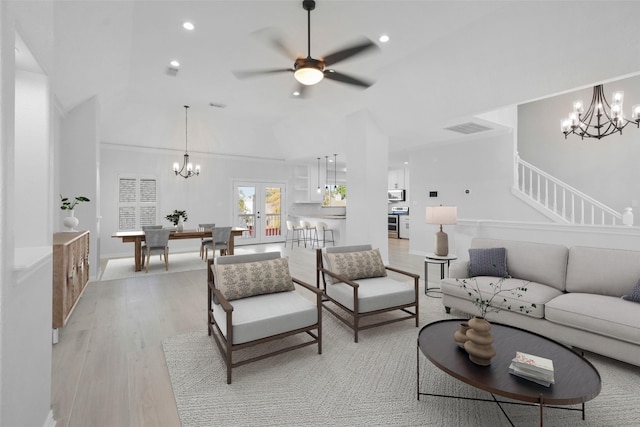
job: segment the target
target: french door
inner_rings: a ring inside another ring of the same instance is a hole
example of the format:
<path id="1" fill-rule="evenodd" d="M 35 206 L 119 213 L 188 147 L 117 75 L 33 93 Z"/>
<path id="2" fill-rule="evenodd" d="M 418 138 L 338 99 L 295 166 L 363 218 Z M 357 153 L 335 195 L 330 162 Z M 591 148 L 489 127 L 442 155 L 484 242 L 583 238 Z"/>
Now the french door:
<path id="1" fill-rule="evenodd" d="M 285 203 L 285 183 L 279 182 L 256 182 L 234 181 L 234 211 L 235 225 L 249 229 L 241 238 L 236 238 L 235 244 L 251 244 L 283 241 L 282 214 Z"/>

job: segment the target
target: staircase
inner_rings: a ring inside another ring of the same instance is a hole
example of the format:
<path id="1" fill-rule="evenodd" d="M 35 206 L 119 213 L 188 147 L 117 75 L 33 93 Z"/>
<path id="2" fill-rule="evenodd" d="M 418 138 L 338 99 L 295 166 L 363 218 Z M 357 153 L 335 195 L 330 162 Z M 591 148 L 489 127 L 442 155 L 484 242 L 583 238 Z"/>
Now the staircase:
<path id="1" fill-rule="evenodd" d="M 622 225 L 622 214 L 599 202 L 523 160 L 516 155 L 514 179 L 513 194 L 520 198 L 548 217 L 559 223 L 587 225 Z"/>

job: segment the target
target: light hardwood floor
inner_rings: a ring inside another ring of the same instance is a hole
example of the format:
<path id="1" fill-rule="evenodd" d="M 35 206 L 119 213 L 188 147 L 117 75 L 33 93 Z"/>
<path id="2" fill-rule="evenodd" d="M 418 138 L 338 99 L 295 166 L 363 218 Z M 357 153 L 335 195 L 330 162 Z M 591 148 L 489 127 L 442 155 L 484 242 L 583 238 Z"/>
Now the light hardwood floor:
<path id="1" fill-rule="evenodd" d="M 60 341 L 53 347 L 52 404 L 57 427 L 142 426 L 180 426 L 179 420 L 162 348 L 162 340 L 171 336 L 206 329 L 206 269 L 181 273 L 172 273 L 148 276 L 138 272 L 135 278 L 98 282 L 90 282 L 66 326 L 60 329 Z M 282 244 L 270 245 L 243 246 L 240 252 L 279 250 L 290 257 L 291 275 L 315 285 L 315 252 L 304 248 L 284 249 Z M 423 257 L 408 254 L 408 240 L 389 239 L 389 264 L 423 276 L 424 271 Z M 439 275 L 439 270 L 430 270 L 429 274 Z"/>

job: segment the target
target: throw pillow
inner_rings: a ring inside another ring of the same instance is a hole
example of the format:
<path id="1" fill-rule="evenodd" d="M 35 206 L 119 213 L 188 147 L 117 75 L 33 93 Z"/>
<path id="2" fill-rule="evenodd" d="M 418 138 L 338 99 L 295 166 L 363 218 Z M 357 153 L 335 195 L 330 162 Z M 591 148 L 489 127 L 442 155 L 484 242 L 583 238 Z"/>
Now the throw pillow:
<path id="1" fill-rule="evenodd" d="M 341 253 L 327 253 L 326 258 L 328 261 L 327 269 L 350 280 L 353 280 L 376 277 L 382 277 L 387 275 L 385 267 L 378 249 L 373 249 L 366 251 L 347 252 Z M 334 278 L 332 283 L 338 283 Z"/>
<path id="2" fill-rule="evenodd" d="M 635 286 L 628 295 L 624 295 L 623 298 L 624 300 L 636 302 L 640 303 L 640 281 L 639 279 Z"/>
<path id="3" fill-rule="evenodd" d="M 288 257 L 270 260 L 232 264 L 214 264 L 214 278 L 216 287 L 229 301 L 252 296 L 287 291 L 291 291 L 295 290 L 289 271 Z"/>
<path id="4" fill-rule="evenodd" d="M 469 266 L 469 273 L 470 277 L 481 276 L 508 277 L 506 258 L 506 248 L 487 248 L 485 249 L 469 249 L 469 255 L 470 259 Z"/>

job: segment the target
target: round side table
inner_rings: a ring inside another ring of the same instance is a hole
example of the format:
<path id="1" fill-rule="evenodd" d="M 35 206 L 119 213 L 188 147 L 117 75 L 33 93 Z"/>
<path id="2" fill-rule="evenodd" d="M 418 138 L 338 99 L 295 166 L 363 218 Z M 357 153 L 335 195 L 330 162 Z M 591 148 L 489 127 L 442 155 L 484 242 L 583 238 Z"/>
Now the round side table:
<path id="1" fill-rule="evenodd" d="M 435 295 L 430 295 L 430 293 L 441 293 L 441 289 L 436 287 L 428 288 L 428 264 L 439 264 L 440 266 L 441 277 L 440 278 L 441 280 L 445 278 L 445 264 L 447 267 L 447 273 L 450 266 L 450 262 L 457 259 L 457 256 L 450 254 L 443 256 L 439 256 L 434 253 L 427 253 L 424 263 L 425 276 L 425 295 L 429 296 L 436 297 Z"/>

